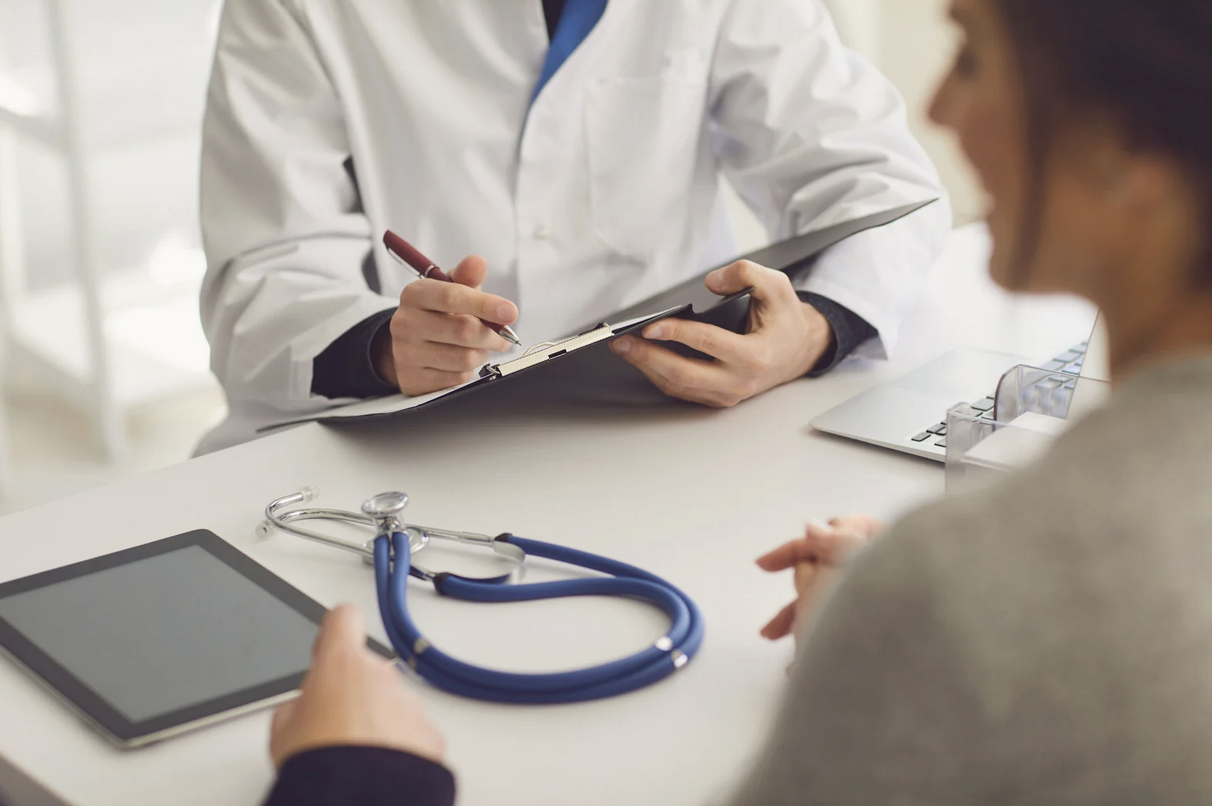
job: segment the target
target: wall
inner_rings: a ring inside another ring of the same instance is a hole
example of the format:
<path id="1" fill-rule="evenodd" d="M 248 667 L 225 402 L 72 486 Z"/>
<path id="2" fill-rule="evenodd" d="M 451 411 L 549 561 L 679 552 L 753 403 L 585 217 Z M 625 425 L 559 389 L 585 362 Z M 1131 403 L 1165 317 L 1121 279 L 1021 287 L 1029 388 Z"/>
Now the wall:
<path id="1" fill-rule="evenodd" d="M 933 159 L 952 198 L 957 223 L 967 223 L 982 217 L 984 202 L 976 182 L 951 137 L 929 122 L 927 113 L 930 101 L 939 81 L 952 62 L 957 42 L 957 33 L 946 17 L 950 0 L 849 0 L 877 6 L 879 34 L 875 61 L 903 93 L 910 110 L 911 126 Z"/>

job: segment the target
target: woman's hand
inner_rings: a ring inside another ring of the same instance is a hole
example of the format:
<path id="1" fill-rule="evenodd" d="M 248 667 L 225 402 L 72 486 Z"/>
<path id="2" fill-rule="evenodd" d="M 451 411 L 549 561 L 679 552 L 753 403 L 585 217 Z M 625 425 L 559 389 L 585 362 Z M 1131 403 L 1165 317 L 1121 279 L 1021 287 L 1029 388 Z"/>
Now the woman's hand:
<path id="1" fill-rule="evenodd" d="M 401 750 L 441 763 L 445 750 L 444 740 L 425 714 L 419 698 L 410 690 L 395 666 L 367 649 L 364 621 L 356 608 L 345 604 L 327 614 L 315 643 L 312 666 L 302 684 L 302 696 L 280 707 L 274 715 L 269 749 L 274 763 L 279 769 L 286 760 L 306 750 L 334 746 L 372 746 Z"/>
<path id="2" fill-rule="evenodd" d="M 744 400 L 798 378 L 811 371 L 831 345 L 833 334 L 828 322 L 817 310 L 799 299 L 786 274 L 742 260 L 708 275 L 705 282 L 711 291 L 723 297 L 752 287 L 748 330 L 744 336 L 709 324 L 676 319 L 665 319 L 645 327 L 642 339 L 627 335 L 611 343 L 611 349 L 641 370 L 655 386 L 671 396 L 714 407 L 731 407 Z M 651 342 L 655 341 L 677 341 L 711 357 L 715 360 L 689 359 Z"/>
<path id="3" fill-rule="evenodd" d="M 777 572 L 793 568 L 797 598 L 785 607 L 762 628 L 761 635 L 770 640 L 778 640 L 790 634 L 798 634 L 798 628 L 807 621 L 821 593 L 831 586 L 842 565 L 856 548 L 866 543 L 885 527 L 881 522 L 865 516 L 853 516 L 830 520 L 829 525 L 809 524 L 803 538 L 789 542 L 757 559 L 758 566 L 768 572 Z"/>

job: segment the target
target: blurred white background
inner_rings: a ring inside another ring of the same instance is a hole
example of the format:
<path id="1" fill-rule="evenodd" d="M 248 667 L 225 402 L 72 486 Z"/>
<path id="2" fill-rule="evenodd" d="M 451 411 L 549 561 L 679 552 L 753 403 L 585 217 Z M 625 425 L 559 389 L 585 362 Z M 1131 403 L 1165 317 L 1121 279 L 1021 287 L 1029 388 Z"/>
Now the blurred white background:
<path id="1" fill-rule="evenodd" d="M 18 509 L 126 475 L 186 460 L 201 434 L 223 416 L 222 396 L 208 371 L 206 345 L 198 322 L 196 294 L 204 266 L 197 229 L 197 169 L 200 121 L 220 0 L 0 0 L 0 309 L 2 405 L 0 409 L 0 512 Z M 928 125 L 924 115 L 931 91 L 952 55 L 953 35 L 944 18 L 947 0 L 827 0 L 849 45 L 876 62 L 907 97 L 913 127 L 939 165 L 961 223 L 976 217 L 981 202 L 950 142 Z M 737 232 L 746 249 L 764 243 L 765 235 L 744 209 L 737 209 Z M 102 356 L 107 372 L 95 372 Z"/>

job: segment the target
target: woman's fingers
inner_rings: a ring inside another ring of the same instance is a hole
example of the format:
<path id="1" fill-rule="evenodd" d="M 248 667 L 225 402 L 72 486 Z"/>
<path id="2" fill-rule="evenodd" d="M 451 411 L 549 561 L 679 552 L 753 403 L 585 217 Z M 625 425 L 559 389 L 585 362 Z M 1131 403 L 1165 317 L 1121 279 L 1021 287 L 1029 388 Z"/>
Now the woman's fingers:
<path id="1" fill-rule="evenodd" d="M 764 638 L 774 641 L 785 637 L 793 632 L 797 613 L 798 601 L 793 601 L 787 605 L 763 627 L 760 633 Z"/>
<path id="2" fill-rule="evenodd" d="M 848 549 L 851 543 L 849 536 L 838 533 L 831 527 L 813 520 L 806 526 L 804 537 L 787 543 L 758 558 L 756 562 L 764 571 L 773 572 L 785 570 L 802 563 L 831 562 L 841 553 L 838 549 Z"/>
<path id="3" fill-rule="evenodd" d="M 838 567 L 849 558 L 852 552 L 867 542 L 883 528 L 883 523 L 861 515 L 844 518 L 836 518 L 825 524 L 818 521 L 809 522 L 802 538 L 790 541 L 759 557 L 755 563 L 766 572 L 776 572 L 793 569 L 795 586 L 798 598 L 784 608 L 762 628 L 761 635 L 770 640 L 778 640 L 795 632 L 797 622 L 810 612 L 820 591 L 838 572 Z"/>
<path id="4" fill-rule="evenodd" d="M 313 645 L 313 663 L 320 663 L 341 652 L 352 648 L 360 650 L 366 639 L 366 630 L 364 618 L 357 608 L 349 604 L 342 604 L 326 613 Z"/>
<path id="5" fill-rule="evenodd" d="M 810 541 L 803 539 L 791 541 L 758 558 L 756 562 L 759 567 L 768 572 L 777 572 L 791 568 L 800 563 L 814 562 L 818 560 L 817 547 Z"/>
<path id="6" fill-rule="evenodd" d="M 873 538 L 887 527 L 883 521 L 867 516 L 859 515 L 832 518 L 828 525 L 838 532 L 845 532 L 868 539 Z"/>

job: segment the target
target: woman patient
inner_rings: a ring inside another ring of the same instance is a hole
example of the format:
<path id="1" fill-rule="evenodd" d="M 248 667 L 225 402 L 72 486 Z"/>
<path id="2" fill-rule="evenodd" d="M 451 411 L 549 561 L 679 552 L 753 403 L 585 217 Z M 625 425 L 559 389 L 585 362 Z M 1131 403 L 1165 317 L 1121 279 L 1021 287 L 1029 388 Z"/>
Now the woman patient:
<path id="1" fill-rule="evenodd" d="M 879 529 L 868 519 L 842 519 L 761 559 L 769 571 L 795 567 L 799 599 L 765 628 L 772 639 L 796 630 L 802 644 L 779 723 L 736 804 L 943 803 L 1158 804 L 1212 801 L 1212 455 L 1212 55 L 1212 3 L 1197 0 L 954 0 L 952 11 L 966 41 L 932 108 L 935 120 L 955 131 L 991 198 L 992 272 L 999 284 L 1016 291 L 1080 293 L 1102 308 L 1110 331 L 1114 392 L 1108 406 L 1073 427 L 1042 462 L 987 491 L 930 506 L 894 525 L 863 551 L 849 551 Z M 376 803 L 376 792 L 413 794 L 411 803 L 449 803 L 454 783 L 442 766 L 442 739 L 392 672 L 364 651 L 358 614 L 344 608 L 329 619 L 303 696 L 276 718 L 271 752 L 283 771 L 270 803 L 286 803 L 306 791 L 308 803 Z M 838 587 L 809 614 L 809 601 L 844 558 L 854 557 Z"/>

